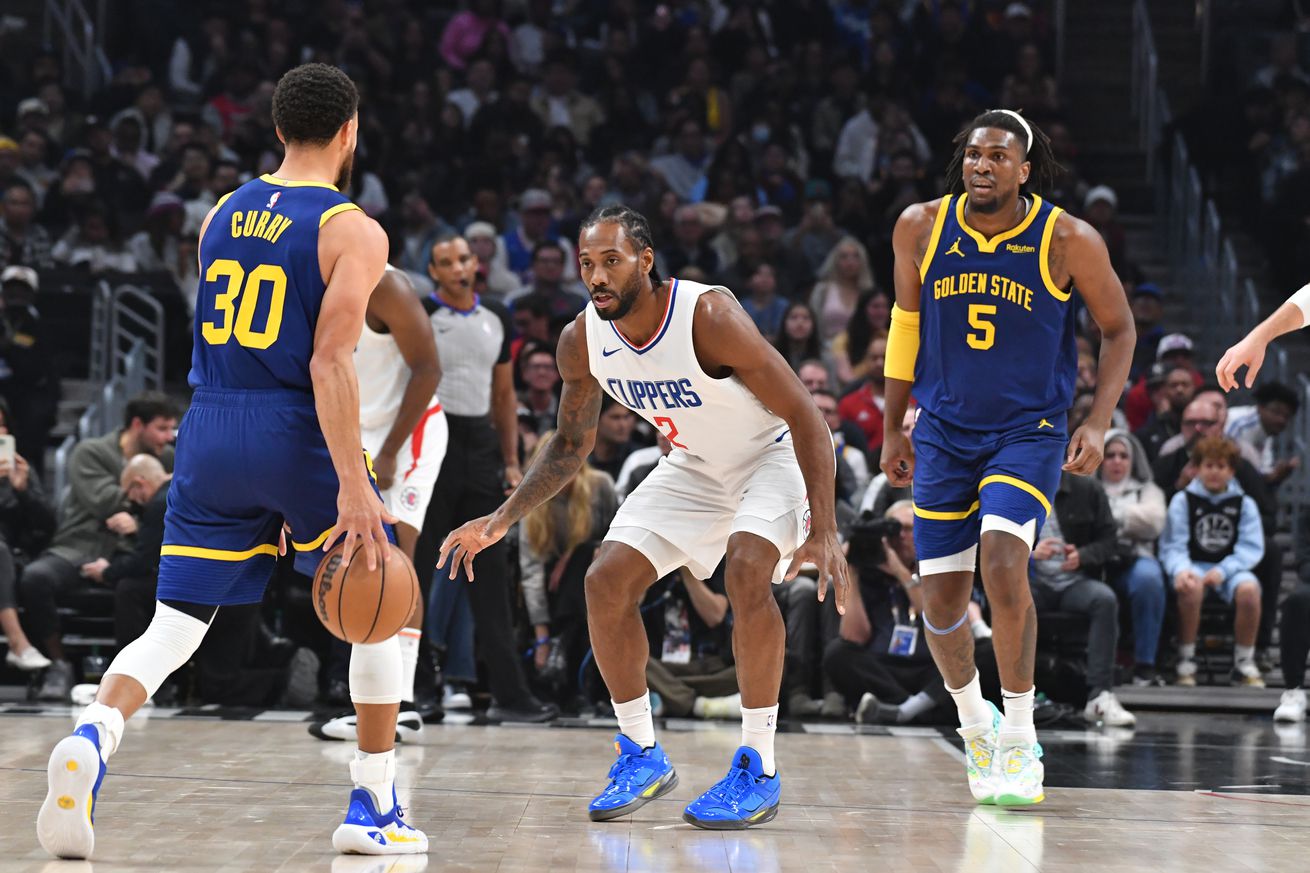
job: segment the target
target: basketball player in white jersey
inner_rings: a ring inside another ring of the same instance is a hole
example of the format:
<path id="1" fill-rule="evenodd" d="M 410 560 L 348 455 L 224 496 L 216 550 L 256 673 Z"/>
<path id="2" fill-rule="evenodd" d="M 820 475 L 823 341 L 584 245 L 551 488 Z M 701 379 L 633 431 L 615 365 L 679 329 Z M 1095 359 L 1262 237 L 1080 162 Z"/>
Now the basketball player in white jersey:
<path id="1" fill-rule="evenodd" d="M 1227 392 L 1239 386 L 1235 375 L 1241 367 L 1246 366 L 1245 387 L 1251 388 L 1262 365 L 1268 344 L 1281 335 L 1300 329 L 1310 324 L 1310 283 L 1291 295 L 1276 311 L 1254 328 L 1241 340 L 1227 350 L 1216 367 L 1216 376 L 1221 387 Z"/>
<path id="2" fill-rule="evenodd" d="M 404 273 L 389 265 L 369 298 L 363 330 L 353 355 L 360 388 L 360 425 L 363 447 L 371 458 L 373 471 L 387 508 L 397 519 L 394 527 L 398 545 L 412 561 L 417 540 L 447 446 L 448 426 L 437 394 L 441 368 L 430 319 Z M 411 738 L 422 730 L 423 720 L 415 705 L 414 681 L 421 644 L 424 608 L 421 596 L 407 627 L 399 631 L 405 695 L 400 706 L 396 729 L 398 740 Z M 352 710 L 324 722 L 311 724 L 308 732 L 322 740 L 356 740 L 356 716 Z"/>
<path id="3" fill-rule="evenodd" d="M 556 432 L 506 502 L 493 514 L 467 523 L 446 537 L 439 562 L 454 574 L 461 560 L 471 581 L 473 556 L 505 535 L 508 528 L 570 481 L 593 447 L 603 390 L 654 425 L 675 448 L 622 504 L 586 578 L 589 629 L 596 661 L 612 697 L 620 729 L 609 784 L 589 805 L 592 820 L 621 818 L 676 786 L 678 776 L 655 738 L 645 674 L 648 644 L 637 606 L 647 588 L 663 575 L 684 566 L 702 579 L 709 576 L 726 553 L 726 585 L 734 616 L 733 645 L 742 699 L 743 739 L 727 776 L 685 809 L 684 820 L 707 829 L 745 828 L 771 820 L 777 813 L 781 786 L 772 751 L 786 630 L 769 585 L 795 576 L 802 563 L 814 563 L 820 571 L 819 599 L 833 582 L 838 610 L 844 611 L 847 576 L 834 516 L 835 462 L 829 430 L 805 388 L 727 289 L 657 277 L 647 219 L 625 206 L 608 206 L 593 212 L 580 231 L 579 262 L 592 302 L 561 335 L 557 360 L 564 381 Z"/>

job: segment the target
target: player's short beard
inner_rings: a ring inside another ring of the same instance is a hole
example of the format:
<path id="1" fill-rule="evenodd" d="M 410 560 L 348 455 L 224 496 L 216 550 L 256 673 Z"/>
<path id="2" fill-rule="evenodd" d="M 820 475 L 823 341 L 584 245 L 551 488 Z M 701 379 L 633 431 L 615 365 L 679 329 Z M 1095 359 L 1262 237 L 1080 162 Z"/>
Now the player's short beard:
<path id="1" fill-rule="evenodd" d="M 643 288 L 643 276 L 640 271 L 636 271 L 622 289 L 609 292 L 615 295 L 617 303 L 616 308 L 610 312 L 606 313 L 596 310 L 597 314 L 602 320 L 609 321 L 619 320 L 629 314 Z"/>
<path id="2" fill-rule="evenodd" d="M 339 169 L 335 183 L 335 187 L 340 191 L 344 192 L 349 189 L 352 181 L 353 157 L 353 152 L 347 152 Z"/>

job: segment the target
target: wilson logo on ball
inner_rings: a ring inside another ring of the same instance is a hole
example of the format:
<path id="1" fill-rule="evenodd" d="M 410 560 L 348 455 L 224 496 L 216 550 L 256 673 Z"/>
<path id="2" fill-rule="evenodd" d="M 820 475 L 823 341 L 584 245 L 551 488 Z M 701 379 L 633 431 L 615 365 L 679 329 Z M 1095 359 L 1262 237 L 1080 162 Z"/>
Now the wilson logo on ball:
<path id="1" fill-rule="evenodd" d="M 334 577 L 341 564 L 341 554 L 331 555 L 324 570 L 318 588 L 318 594 L 316 606 L 321 619 L 326 621 L 329 617 L 329 612 L 326 603 L 327 594 L 331 591 Z"/>

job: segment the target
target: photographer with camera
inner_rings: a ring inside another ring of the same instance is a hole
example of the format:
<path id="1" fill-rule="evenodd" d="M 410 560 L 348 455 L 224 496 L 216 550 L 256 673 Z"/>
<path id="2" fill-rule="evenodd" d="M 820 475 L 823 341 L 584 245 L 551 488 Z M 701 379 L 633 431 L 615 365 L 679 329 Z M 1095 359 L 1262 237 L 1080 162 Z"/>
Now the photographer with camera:
<path id="1" fill-rule="evenodd" d="M 950 722 L 955 718 L 952 702 L 923 637 L 922 596 L 913 543 L 914 512 L 911 500 L 900 500 L 891 505 L 881 519 L 866 513 L 851 529 L 848 558 L 853 574 L 860 584 L 851 587 L 846 613 L 841 618 L 839 637 L 827 646 L 823 664 L 830 679 L 850 703 L 858 701 L 857 722 L 898 724 L 935 721 Z M 993 659 L 989 640 L 977 640 L 976 656 L 980 661 Z M 994 669 L 979 669 L 979 676 L 996 676 Z M 999 687 L 983 691 L 999 700 Z"/>

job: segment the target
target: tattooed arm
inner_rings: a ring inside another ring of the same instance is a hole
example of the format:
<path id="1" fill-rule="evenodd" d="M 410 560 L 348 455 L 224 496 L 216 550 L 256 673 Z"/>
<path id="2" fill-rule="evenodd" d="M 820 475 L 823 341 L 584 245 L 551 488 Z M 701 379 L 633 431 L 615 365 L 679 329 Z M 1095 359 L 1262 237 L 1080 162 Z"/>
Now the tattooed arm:
<path id="1" fill-rule="evenodd" d="M 542 448 L 521 481 L 501 507 L 491 514 L 468 522 L 448 535 L 442 545 L 438 567 L 443 567 L 451 556 L 449 574 L 453 579 L 462 561 L 468 579 L 473 580 L 473 558 L 477 553 L 499 541 L 511 526 L 536 507 L 550 499 L 574 477 L 593 448 L 601 404 L 601 388 L 590 372 L 583 316 L 579 317 L 562 332 L 557 352 L 557 362 L 563 381 L 556 432 Z"/>

